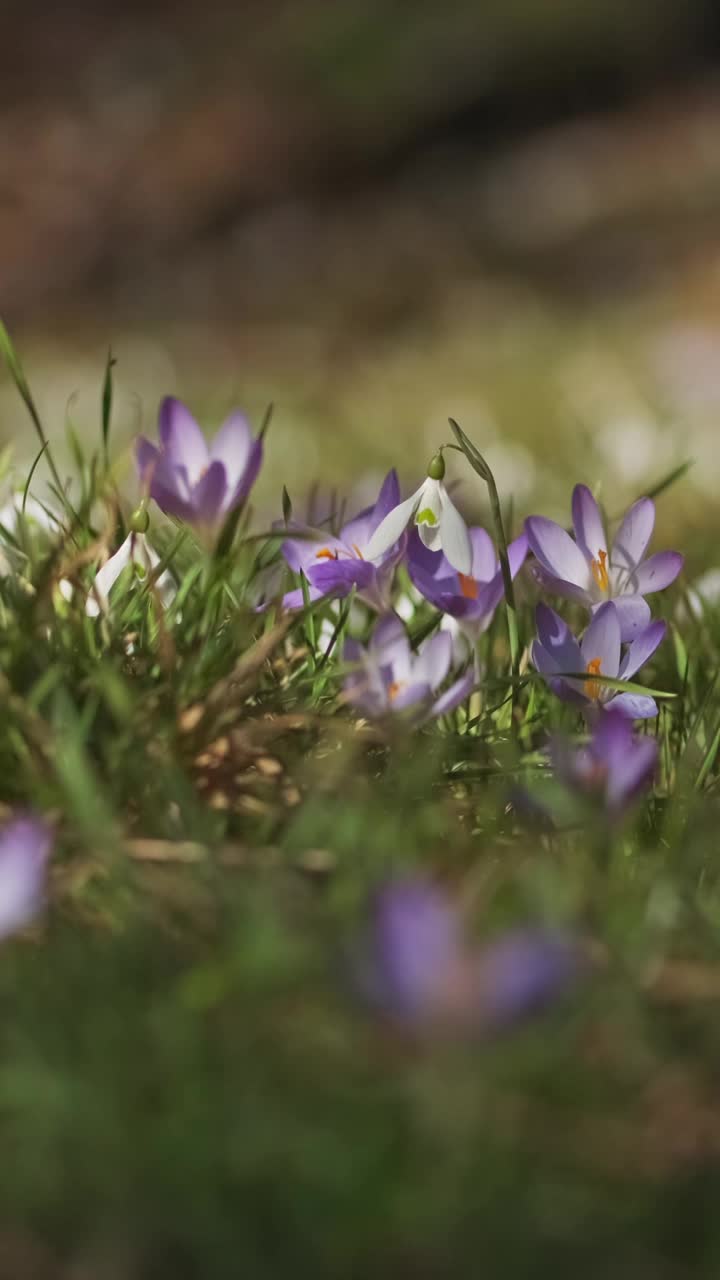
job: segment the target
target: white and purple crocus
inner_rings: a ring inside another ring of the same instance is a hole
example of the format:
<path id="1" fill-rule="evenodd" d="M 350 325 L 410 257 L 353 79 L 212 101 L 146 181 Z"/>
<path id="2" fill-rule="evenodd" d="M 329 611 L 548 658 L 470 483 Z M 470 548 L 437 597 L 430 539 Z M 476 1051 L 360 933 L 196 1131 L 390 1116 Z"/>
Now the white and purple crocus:
<path id="1" fill-rule="evenodd" d="M 47 865 L 52 847 L 52 835 L 48 826 L 34 816 L 17 816 L 0 830 L 0 940 L 4 940 L 30 924 L 44 908 L 46 896 Z"/>
<path id="2" fill-rule="evenodd" d="M 640 634 L 650 621 L 650 610 L 644 597 L 671 584 L 681 571 L 684 561 L 682 555 L 673 551 L 661 552 L 644 559 L 654 526 L 655 508 L 651 498 L 640 498 L 627 512 L 611 545 L 608 540 L 602 515 L 590 490 L 584 485 L 577 485 L 573 491 L 572 512 L 575 540 L 557 523 L 543 516 L 531 516 L 524 522 L 528 543 L 537 563 L 536 570 L 543 584 L 555 594 L 577 600 L 594 612 L 610 599 L 616 606 L 623 642 L 628 642 Z"/>
<path id="3" fill-rule="evenodd" d="M 163 511 L 205 532 L 216 531 L 229 513 L 245 501 L 257 477 L 264 456 L 262 439 L 253 437 L 248 422 L 241 413 L 235 412 L 224 422 L 209 447 L 197 422 L 183 403 L 170 396 L 162 401 L 159 414 L 159 448 L 142 436 L 137 440 L 136 455 L 141 483 Z"/>
<path id="4" fill-rule="evenodd" d="M 390 883 L 377 893 L 356 969 L 362 994 L 372 1007 L 398 1025 L 413 1032 L 438 1030 L 482 1035 L 502 1030 L 544 1008 L 569 988 L 582 971 L 581 953 L 577 944 L 562 935 L 540 929 L 524 929 L 508 932 L 481 946 L 468 942 L 460 914 L 446 894 L 422 878 L 407 878 Z"/>
<path id="5" fill-rule="evenodd" d="M 640 631 L 628 646 L 623 646 L 620 616 L 615 601 L 606 601 L 594 614 L 582 640 L 578 642 L 563 619 L 547 605 L 539 604 L 536 611 L 537 636 L 532 646 L 531 654 L 534 665 L 560 699 L 589 711 L 611 705 L 617 711 L 632 719 L 649 718 L 657 716 L 657 704 L 651 696 L 619 691 L 598 678 L 604 676 L 611 679 L 630 680 L 655 651 L 665 636 L 666 624 L 661 619 L 651 623 Z"/>
<path id="6" fill-rule="evenodd" d="M 415 721 L 436 718 L 455 710 L 471 693 L 475 683 L 474 671 L 467 672 L 456 680 L 443 693 L 437 693 L 450 674 L 453 655 L 452 637 L 446 632 L 439 632 L 426 641 L 418 653 L 413 653 L 404 624 L 395 614 L 388 614 L 379 619 L 366 649 L 356 640 L 346 640 L 343 657 L 350 669 L 344 685 L 345 697 L 354 707 L 366 715 L 376 719 L 402 712 Z"/>
<path id="7" fill-rule="evenodd" d="M 379 611 L 388 611 L 394 570 L 405 550 L 404 532 L 373 561 L 368 558 L 368 545 L 380 524 L 399 501 L 400 493 L 397 473 L 392 469 L 385 478 L 376 502 L 345 523 L 336 536 L 317 528 L 297 523 L 285 526 L 293 536 L 285 539 L 280 550 L 293 572 L 305 575 L 309 602 L 325 598 L 343 598 L 356 587 L 358 598 Z M 299 588 L 285 594 L 282 603 L 288 609 L 301 608 L 305 601 L 303 590 Z"/>

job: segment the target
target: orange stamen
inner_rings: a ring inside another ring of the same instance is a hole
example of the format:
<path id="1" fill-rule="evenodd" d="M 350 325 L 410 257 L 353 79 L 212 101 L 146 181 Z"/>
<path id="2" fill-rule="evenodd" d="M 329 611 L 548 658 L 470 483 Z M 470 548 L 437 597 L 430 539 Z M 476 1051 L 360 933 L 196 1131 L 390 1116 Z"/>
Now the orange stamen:
<path id="1" fill-rule="evenodd" d="M 601 687 L 601 682 L 597 680 L 591 679 L 585 682 L 585 691 L 588 697 L 594 701 L 598 701 L 600 697 Z M 601 674 L 601 658 L 594 658 L 586 666 L 586 673 L 592 676 L 596 676 Z"/>
<path id="2" fill-rule="evenodd" d="M 364 558 L 361 551 L 356 543 L 352 543 L 352 548 L 355 553 L 360 560 L 364 560 Z"/>
<path id="3" fill-rule="evenodd" d="M 598 557 L 591 560 L 591 570 L 594 579 L 598 587 L 606 593 L 609 589 L 609 578 L 607 564 L 608 555 L 606 550 L 598 550 Z"/>
<path id="4" fill-rule="evenodd" d="M 462 595 L 465 598 L 469 600 L 477 600 L 479 592 L 478 582 L 471 576 L 460 573 L 458 576 Z"/>
<path id="5" fill-rule="evenodd" d="M 321 559 L 334 560 L 338 560 L 338 554 L 337 550 L 332 550 L 326 547 L 319 550 L 316 554 L 316 558 Z"/>
<path id="6" fill-rule="evenodd" d="M 400 681 L 393 681 L 388 688 L 388 694 L 390 701 L 394 701 L 404 686 L 404 682 Z"/>

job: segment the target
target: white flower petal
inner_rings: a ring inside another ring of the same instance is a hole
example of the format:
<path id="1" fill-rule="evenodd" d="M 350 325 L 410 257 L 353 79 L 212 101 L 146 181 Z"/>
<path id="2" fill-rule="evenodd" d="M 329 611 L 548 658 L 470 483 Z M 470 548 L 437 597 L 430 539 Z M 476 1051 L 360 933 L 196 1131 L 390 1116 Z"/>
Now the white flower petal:
<path id="1" fill-rule="evenodd" d="M 423 492 L 424 484 L 410 497 L 391 510 L 381 522 L 366 545 L 364 555 L 366 560 L 373 561 L 385 554 L 401 536 L 415 511 Z"/>
<path id="2" fill-rule="evenodd" d="M 102 607 L 107 610 L 109 593 L 122 572 L 130 564 L 133 557 L 133 535 L 131 532 L 118 550 L 103 566 L 96 575 L 93 586 L 86 602 L 86 615 L 92 617 L 97 617 Z"/>
<path id="3" fill-rule="evenodd" d="M 446 491 L 441 486 L 441 496 L 442 506 L 440 524 L 441 546 L 448 561 L 457 572 L 469 576 L 472 570 L 473 551 L 468 529 L 462 517 L 451 501 Z"/>

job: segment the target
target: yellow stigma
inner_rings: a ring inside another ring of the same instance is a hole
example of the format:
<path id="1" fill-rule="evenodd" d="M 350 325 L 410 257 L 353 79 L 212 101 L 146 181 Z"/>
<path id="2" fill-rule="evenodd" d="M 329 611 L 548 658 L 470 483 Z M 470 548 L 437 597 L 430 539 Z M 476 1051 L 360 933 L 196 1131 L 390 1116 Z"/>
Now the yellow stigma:
<path id="1" fill-rule="evenodd" d="M 609 578 L 607 564 L 607 551 L 602 549 L 598 551 L 598 557 L 591 560 L 591 570 L 595 581 L 598 587 L 604 592 L 609 592 Z"/>
<path id="2" fill-rule="evenodd" d="M 352 548 L 356 555 L 359 560 L 364 560 L 363 554 L 357 544 L 353 542 Z"/>
<path id="3" fill-rule="evenodd" d="M 590 679 L 585 682 L 585 691 L 588 698 L 594 701 L 598 701 L 600 697 L 601 687 L 601 682 L 594 679 Z M 593 676 L 601 675 L 601 658 L 595 658 L 590 661 L 586 667 L 587 674 Z"/>
<path id="4" fill-rule="evenodd" d="M 404 681 L 393 681 L 388 688 L 388 696 L 391 702 L 393 702 L 404 687 L 405 683 Z"/>

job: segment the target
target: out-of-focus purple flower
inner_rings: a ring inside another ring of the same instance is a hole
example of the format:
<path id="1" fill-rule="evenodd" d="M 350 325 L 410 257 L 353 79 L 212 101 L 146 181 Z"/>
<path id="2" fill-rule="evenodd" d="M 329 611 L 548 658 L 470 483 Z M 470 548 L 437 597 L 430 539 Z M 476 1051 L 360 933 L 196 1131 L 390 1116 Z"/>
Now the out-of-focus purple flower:
<path id="1" fill-rule="evenodd" d="M 438 632 L 425 643 L 417 654 L 413 653 L 405 627 L 395 614 L 387 614 L 378 621 L 367 649 L 354 639 L 346 641 L 343 658 L 352 668 L 346 679 L 344 687 L 347 700 L 360 711 L 373 718 L 404 712 L 416 719 L 430 719 L 449 713 L 468 697 L 475 683 L 474 672 L 468 672 L 455 681 L 445 692 L 436 697 L 437 691 L 449 674 L 452 661 L 452 637 L 446 632 Z"/>
<path id="2" fill-rule="evenodd" d="M 430 551 L 423 543 L 415 530 L 411 532 L 408 544 L 408 571 L 414 586 L 435 607 L 456 620 L 461 631 L 466 636 L 471 647 L 488 627 L 504 593 L 502 573 L 492 540 L 482 527 L 473 527 L 468 530 L 472 549 L 471 573 L 467 575 L 455 571 L 443 552 Z M 509 545 L 508 554 L 512 578 L 518 574 L 527 554 L 527 538 L 523 535 Z"/>
<path id="3" fill-rule="evenodd" d="M 372 1006 L 395 1022 L 413 1030 L 445 1028 L 480 1035 L 503 1029 L 534 1013 L 560 996 L 576 979 L 582 966 L 579 947 L 567 938 L 548 931 L 528 929 L 507 933 L 484 945 L 470 945 L 455 905 L 439 890 L 422 879 L 406 879 L 388 885 L 377 895 L 362 952 L 359 975 L 362 993 Z"/>
<path id="4" fill-rule="evenodd" d="M 657 768 L 658 746 L 655 738 L 634 735 L 630 720 L 620 712 L 612 708 L 597 719 L 591 739 L 585 747 L 573 748 L 565 739 L 553 741 L 551 749 L 551 757 L 556 775 L 570 790 L 599 801 L 610 816 L 619 817 L 627 810 L 641 793 L 650 786 Z"/>
<path id="5" fill-rule="evenodd" d="M 27 926 L 43 910 L 46 894 L 46 870 L 52 842 L 51 832 L 43 822 L 33 817 L 27 816 L 13 819 L 0 831 L 0 941 Z"/>
<path id="6" fill-rule="evenodd" d="M 198 424 L 184 404 L 171 396 L 162 401 L 159 416 L 160 448 L 142 436 L 137 441 L 136 454 L 140 480 L 163 511 L 203 530 L 214 530 L 231 511 L 246 499 L 258 475 L 263 455 L 262 439 L 253 437 L 248 423 L 242 414 L 235 412 L 226 420 L 209 447 Z"/>
<path id="7" fill-rule="evenodd" d="M 656 621 L 645 627 L 623 651 L 620 620 L 615 602 L 609 601 L 599 607 L 579 644 L 564 621 L 548 606 L 538 605 L 536 612 L 538 635 L 532 646 L 532 660 L 557 697 L 583 708 L 604 707 L 611 703 L 615 710 L 632 719 L 651 718 L 657 715 L 657 705 L 652 697 L 619 691 L 592 677 L 605 676 L 614 679 L 630 680 L 655 651 L 665 636 L 666 626 L 665 621 Z M 587 679 L 566 677 L 586 673 Z"/>
<path id="8" fill-rule="evenodd" d="M 615 603 L 620 621 L 622 642 L 629 642 L 648 626 L 651 614 L 644 595 L 666 588 L 675 580 L 684 563 L 683 555 L 672 551 L 657 553 L 647 559 L 643 559 L 654 528 L 655 508 L 651 498 L 641 498 L 627 511 L 610 549 L 600 509 L 586 485 L 577 485 L 573 491 L 572 511 L 575 540 L 556 522 L 541 516 L 528 517 L 525 524 L 529 547 L 536 559 L 539 578 L 554 593 L 579 601 L 594 611 L 610 599 Z"/>
<path id="9" fill-rule="evenodd" d="M 355 586 L 359 598 L 379 611 L 389 609 L 393 573 L 406 548 L 404 533 L 373 563 L 367 556 L 368 543 L 385 516 L 399 501 L 399 483 L 396 471 L 392 469 L 385 478 L 376 502 L 346 523 L 336 537 L 319 529 L 300 524 L 291 524 L 286 527 L 296 536 L 285 539 L 281 549 L 287 563 L 294 572 L 304 574 L 308 582 L 308 594 L 311 602 L 325 597 L 340 598 L 346 596 Z M 304 600 L 302 589 L 296 589 L 283 596 L 283 605 L 289 609 L 303 608 Z"/>

